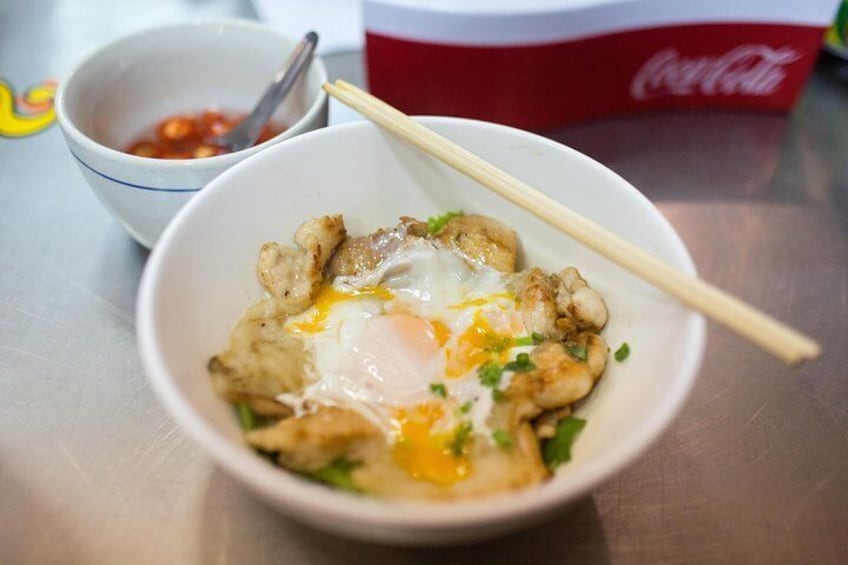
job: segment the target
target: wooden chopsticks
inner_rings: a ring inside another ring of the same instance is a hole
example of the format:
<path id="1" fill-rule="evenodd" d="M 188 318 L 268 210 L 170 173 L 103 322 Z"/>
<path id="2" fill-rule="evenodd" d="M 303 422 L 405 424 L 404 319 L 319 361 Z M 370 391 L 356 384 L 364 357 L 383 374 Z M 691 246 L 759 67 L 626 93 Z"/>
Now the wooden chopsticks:
<path id="1" fill-rule="evenodd" d="M 344 81 L 338 80 L 333 84 L 326 83 L 322 86 L 326 92 L 379 125 L 523 208 L 629 271 L 734 331 L 789 364 L 818 357 L 821 350 L 819 344 L 810 338 L 721 290 L 695 277 L 685 274 L 596 223 L 586 218 L 458 145 L 411 119 L 403 113 L 379 99 Z"/>

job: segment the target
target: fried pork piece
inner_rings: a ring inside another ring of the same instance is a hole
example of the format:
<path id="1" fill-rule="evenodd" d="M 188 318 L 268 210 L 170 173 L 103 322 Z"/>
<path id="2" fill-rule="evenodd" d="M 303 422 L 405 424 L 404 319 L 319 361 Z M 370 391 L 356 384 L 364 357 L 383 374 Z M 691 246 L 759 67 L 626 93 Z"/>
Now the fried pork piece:
<path id="1" fill-rule="evenodd" d="M 506 401 L 496 405 L 493 417 L 495 422 L 505 428 L 515 427 L 516 423 L 534 419 L 545 411 L 562 409 L 583 398 L 589 394 L 605 369 L 609 350 L 603 339 L 595 333 L 585 332 L 576 336 L 567 344 L 550 341 L 539 345 L 530 353 L 530 359 L 536 368 L 527 372 L 515 374 L 505 392 Z M 576 349 L 585 348 L 586 360 L 579 359 L 569 351 L 569 347 Z"/>
<path id="2" fill-rule="evenodd" d="M 276 299 L 270 298 L 251 306 L 231 333 L 229 350 L 210 359 L 208 366 L 214 388 L 220 396 L 232 402 L 245 402 L 258 414 L 273 417 L 286 417 L 292 412 L 274 399 L 280 394 L 300 390 L 303 386 L 304 351 L 302 341 L 284 330 L 283 325 L 286 318 L 282 308 Z"/>
<path id="3" fill-rule="evenodd" d="M 553 277 L 557 287 L 556 301 L 557 311 L 560 315 L 567 318 L 579 330 L 585 330 L 598 332 L 606 325 L 608 314 L 603 297 L 583 279 L 577 269 L 573 267 L 568 267 Z M 565 327 L 564 323 L 560 323 L 560 327 Z"/>
<path id="4" fill-rule="evenodd" d="M 364 491 L 386 497 L 413 499 L 451 499 L 477 497 L 522 488 L 540 483 L 549 476 L 549 471 L 541 459 L 537 440 L 529 424 L 523 423 L 510 432 L 512 447 L 504 449 L 492 444 L 488 438 L 476 435 L 468 462 L 471 471 L 467 478 L 448 485 L 439 485 L 428 481 L 416 480 L 394 462 L 389 448 L 371 452 L 371 457 L 364 460 L 351 474 L 353 480 Z"/>
<path id="5" fill-rule="evenodd" d="M 257 271 L 259 279 L 264 288 L 274 297 L 278 299 L 280 306 L 287 314 L 297 314 L 307 309 L 312 303 L 315 293 L 322 284 L 324 268 L 338 246 L 345 239 L 346 232 L 342 215 L 320 217 L 303 222 L 293 237 L 298 248 L 280 246 L 277 242 L 265 243 L 261 248 Z"/>
<path id="6" fill-rule="evenodd" d="M 383 259 L 394 251 L 409 237 L 425 237 L 427 233 L 427 224 L 410 217 L 401 217 L 397 227 L 388 229 L 380 229 L 371 234 L 358 237 L 347 237 L 339 246 L 329 264 L 329 272 L 333 275 L 341 276 L 358 275 L 365 271 L 376 268 Z"/>
<path id="7" fill-rule="evenodd" d="M 517 274 L 510 286 L 518 301 L 523 320 L 529 332 L 534 332 L 554 341 L 567 339 L 573 335 L 584 331 L 599 332 L 607 323 L 607 308 L 600 294 L 589 286 L 575 267 L 568 267 L 556 275 L 547 276 L 540 269 L 535 268 Z"/>
<path id="8" fill-rule="evenodd" d="M 313 472 L 330 464 L 341 457 L 356 460 L 367 458 L 367 452 L 385 442 L 382 432 L 369 421 L 356 412 L 344 408 L 321 406 L 317 411 L 298 418 L 285 419 L 270 427 L 250 431 L 245 435 L 249 444 L 264 451 L 276 453 L 279 462 L 287 467 L 298 471 Z"/>
<path id="9" fill-rule="evenodd" d="M 544 274 L 540 268 L 533 268 L 518 275 L 510 285 L 519 304 L 519 310 L 528 333 L 537 333 L 548 339 L 559 340 L 562 336 L 556 324 L 558 318 L 556 288 L 550 277 Z"/>
<path id="10" fill-rule="evenodd" d="M 452 218 L 434 235 L 434 239 L 440 242 L 445 246 L 456 250 L 471 260 L 503 272 L 510 273 L 515 271 L 518 241 L 515 231 L 504 224 L 486 216 L 474 215 L 461 215 Z"/>

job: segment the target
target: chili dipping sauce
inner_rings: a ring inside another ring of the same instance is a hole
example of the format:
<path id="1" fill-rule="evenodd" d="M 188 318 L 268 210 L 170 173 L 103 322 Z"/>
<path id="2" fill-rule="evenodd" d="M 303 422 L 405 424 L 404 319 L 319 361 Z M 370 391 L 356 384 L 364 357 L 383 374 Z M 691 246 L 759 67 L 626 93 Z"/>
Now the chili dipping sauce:
<path id="1" fill-rule="evenodd" d="M 181 114 L 168 117 L 156 124 L 152 131 L 138 138 L 126 148 L 125 153 L 141 157 L 167 159 L 192 159 L 216 156 L 231 152 L 226 148 L 214 143 L 215 138 L 230 131 L 245 118 L 246 114 L 225 113 L 214 109 L 209 109 L 195 114 Z M 256 143 L 261 143 L 283 132 L 286 128 L 270 123 L 265 126 Z"/>

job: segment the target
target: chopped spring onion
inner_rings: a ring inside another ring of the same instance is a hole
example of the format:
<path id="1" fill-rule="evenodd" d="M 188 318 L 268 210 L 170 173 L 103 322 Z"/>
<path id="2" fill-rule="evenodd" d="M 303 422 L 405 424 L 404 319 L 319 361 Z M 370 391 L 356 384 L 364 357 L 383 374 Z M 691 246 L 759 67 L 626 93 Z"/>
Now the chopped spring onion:
<path id="1" fill-rule="evenodd" d="M 340 489 L 353 492 L 361 492 L 361 489 L 356 485 L 351 476 L 351 472 L 359 464 L 342 458 L 308 475 L 310 477 L 314 479 Z"/>
<path id="2" fill-rule="evenodd" d="M 513 346 L 516 347 L 534 345 L 534 340 L 532 336 L 522 336 L 524 337 L 515 338 L 513 341 Z"/>
<path id="3" fill-rule="evenodd" d="M 500 365 L 496 363 L 491 362 L 485 364 L 478 368 L 477 372 L 481 384 L 486 387 L 495 388 L 500 384 L 501 379 L 504 368 Z"/>
<path id="4" fill-rule="evenodd" d="M 525 353 L 519 353 L 516 358 L 516 360 L 506 364 L 503 369 L 518 372 L 528 372 L 535 369 L 537 367 L 530 360 L 529 354 Z"/>
<path id="5" fill-rule="evenodd" d="M 572 344 L 566 344 L 566 348 L 573 357 L 581 361 L 585 361 L 588 359 L 587 350 L 584 345 Z"/>
<path id="6" fill-rule="evenodd" d="M 473 429 L 472 423 L 470 421 L 466 421 L 457 426 L 453 439 L 450 441 L 449 446 L 451 452 L 455 457 L 459 457 L 466 453 L 466 445 Z"/>
<path id="7" fill-rule="evenodd" d="M 552 469 L 554 469 L 561 464 L 568 462 L 571 458 L 571 448 L 579 432 L 584 428 L 586 421 L 578 418 L 569 417 L 562 420 L 558 423 L 554 437 L 544 443 L 542 451 L 543 458 L 546 464 Z"/>
<path id="8" fill-rule="evenodd" d="M 243 431 L 247 432 L 255 428 L 257 424 L 256 416 L 247 404 L 243 403 L 239 403 L 235 404 L 240 424 Z"/>
<path id="9" fill-rule="evenodd" d="M 492 438 L 498 447 L 502 449 L 510 449 L 513 445 L 511 437 L 509 433 L 503 430 L 498 429 L 492 432 Z"/>
<path id="10" fill-rule="evenodd" d="M 428 231 L 429 234 L 435 234 L 443 228 L 450 219 L 463 215 L 463 211 L 450 211 L 439 216 L 430 217 L 427 221 Z"/>
<path id="11" fill-rule="evenodd" d="M 497 353 L 501 352 L 515 345 L 515 340 L 509 337 L 504 337 L 502 338 L 486 335 L 486 344 L 484 347 L 485 351 Z"/>
<path id="12" fill-rule="evenodd" d="M 614 357 L 617 362 L 622 362 L 627 359 L 630 353 L 630 348 L 628 342 L 623 342 L 621 346 L 614 352 Z"/>
<path id="13" fill-rule="evenodd" d="M 430 391 L 437 396 L 444 398 L 447 396 L 447 390 L 444 384 L 440 383 L 431 383 L 429 386 Z"/>

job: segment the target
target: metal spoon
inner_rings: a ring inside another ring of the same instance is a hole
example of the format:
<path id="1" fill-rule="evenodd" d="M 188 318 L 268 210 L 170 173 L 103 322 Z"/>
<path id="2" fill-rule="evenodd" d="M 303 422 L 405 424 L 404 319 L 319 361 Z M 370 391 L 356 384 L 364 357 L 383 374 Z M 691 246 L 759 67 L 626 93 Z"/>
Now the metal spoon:
<path id="1" fill-rule="evenodd" d="M 312 31 L 307 33 L 295 48 L 283 67 L 276 74 L 273 81 L 269 86 L 250 114 L 236 127 L 227 133 L 214 139 L 214 143 L 233 152 L 248 148 L 255 144 L 263 129 L 273 113 L 294 85 L 297 79 L 310 62 L 318 41 L 318 34 Z"/>

